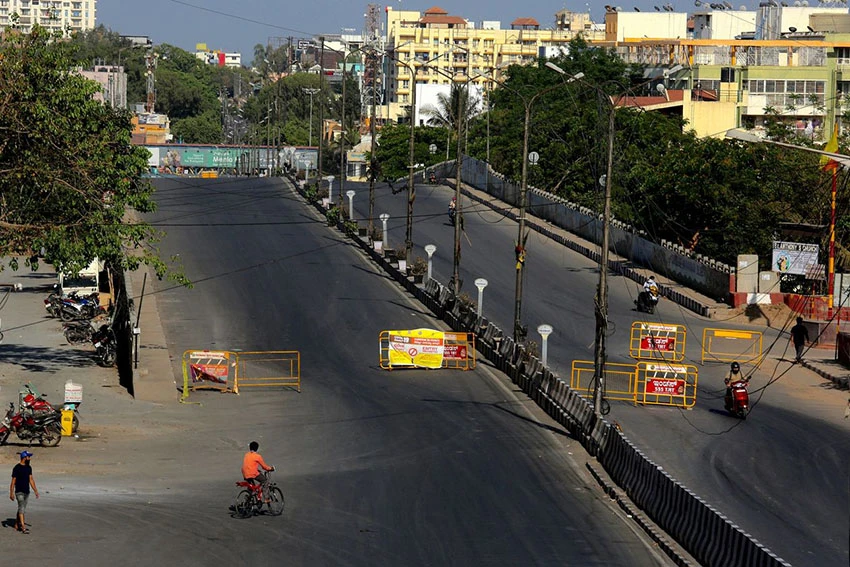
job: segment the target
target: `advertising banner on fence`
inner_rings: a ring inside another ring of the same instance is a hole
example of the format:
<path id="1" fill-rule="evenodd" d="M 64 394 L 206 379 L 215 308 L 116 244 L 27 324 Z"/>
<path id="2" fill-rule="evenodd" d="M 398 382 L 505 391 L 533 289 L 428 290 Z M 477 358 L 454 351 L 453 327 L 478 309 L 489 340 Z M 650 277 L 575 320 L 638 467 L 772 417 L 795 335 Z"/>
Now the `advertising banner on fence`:
<path id="1" fill-rule="evenodd" d="M 818 265 L 819 245 L 815 244 L 775 241 L 773 242 L 772 265 L 772 270 L 778 272 L 783 273 L 805 275 L 808 269 Z"/>
<path id="2" fill-rule="evenodd" d="M 643 335 L 640 340 L 640 349 L 643 350 L 670 351 L 675 351 L 675 337 L 660 337 L 652 335 Z"/>
<path id="3" fill-rule="evenodd" d="M 200 385 L 207 385 L 213 387 L 223 387 L 227 385 L 229 381 L 229 362 L 230 352 L 196 351 L 189 354 L 190 365 L 189 365 L 191 381 L 196 387 Z"/>
<path id="4" fill-rule="evenodd" d="M 651 394 L 668 395 L 679 396 L 684 395 L 688 369 L 686 366 L 665 364 L 648 363 L 644 365 L 645 371 L 645 385 L 644 394 Z"/>
<path id="5" fill-rule="evenodd" d="M 413 366 L 427 368 L 442 368 L 445 351 L 445 343 L 444 332 L 430 329 L 417 329 L 413 330 L 396 330 L 388 331 L 389 339 L 389 366 Z"/>

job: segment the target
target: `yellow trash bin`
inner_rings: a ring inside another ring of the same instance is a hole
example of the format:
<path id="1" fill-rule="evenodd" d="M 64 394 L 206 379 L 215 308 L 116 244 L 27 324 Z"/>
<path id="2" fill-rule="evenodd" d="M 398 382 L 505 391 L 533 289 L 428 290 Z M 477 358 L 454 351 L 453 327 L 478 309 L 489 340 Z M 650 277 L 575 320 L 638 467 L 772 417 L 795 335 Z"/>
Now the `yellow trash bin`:
<path id="1" fill-rule="evenodd" d="M 61 415 L 61 430 L 63 436 L 71 436 L 73 433 L 73 426 L 74 410 L 62 410 Z"/>

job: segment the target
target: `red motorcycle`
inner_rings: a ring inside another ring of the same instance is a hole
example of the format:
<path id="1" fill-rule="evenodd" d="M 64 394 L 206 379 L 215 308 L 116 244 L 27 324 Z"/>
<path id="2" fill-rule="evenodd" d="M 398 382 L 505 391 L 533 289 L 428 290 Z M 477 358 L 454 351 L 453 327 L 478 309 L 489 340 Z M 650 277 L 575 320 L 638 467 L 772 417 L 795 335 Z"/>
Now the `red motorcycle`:
<path id="1" fill-rule="evenodd" d="M 746 419 L 750 409 L 748 391 L 748 383 L 751 377 L 747 377 L 727 384 L 727 390 L 725 398 L 725 408 L 729 413 L 742 419 Z"/>
<path id="2" fill-rule="evenodd" d="M 0 425 L 0 445 L 5 444 L 11 433 L 15 432 L 19 439 L 32 443 L 36 439 L 43 447 L 55 447 L 61 442 L 61 426 L 57 414 L 51 414 L 36 418 L 32 413 L 15 413 L 14 403 L 10 403 L 10 407 Z"/>
<path id="3" fill-rule="evenodd" d="M 28 412 L 32 413 L 34 417 L 39 418 L 49 415 L 55 414 L 61 422 L 61 411 L 48 402 L 45 395 L 41 394 L 29 384 L 25 384 L 23 389 L 19 393 L 19 402 L 22 412 Z M 80 404 L 67 402 L 63 405 L 63 409 L 74 411 L 73 420 L 72 433 L 76 433 L 80 423 L 77 408 Z"/>

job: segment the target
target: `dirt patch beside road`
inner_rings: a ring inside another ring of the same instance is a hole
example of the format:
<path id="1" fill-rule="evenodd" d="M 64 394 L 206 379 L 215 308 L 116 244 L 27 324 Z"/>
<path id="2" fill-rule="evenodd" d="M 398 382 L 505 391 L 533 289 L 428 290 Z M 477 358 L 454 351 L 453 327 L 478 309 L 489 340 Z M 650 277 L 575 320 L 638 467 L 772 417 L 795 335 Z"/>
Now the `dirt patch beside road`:
<path id="1" fill-rule="evenodd" d="M 771 304 L 769 305 L 747 305 L 732 309 L 725 313 L 723 318 L 716 319 L 719 322 L 730 324 L 741 324 L 762 327 L 767 327 L 780 330 L 785 329 L 794 324 L 794 320 L 799 315 L 784 304 Z"/>

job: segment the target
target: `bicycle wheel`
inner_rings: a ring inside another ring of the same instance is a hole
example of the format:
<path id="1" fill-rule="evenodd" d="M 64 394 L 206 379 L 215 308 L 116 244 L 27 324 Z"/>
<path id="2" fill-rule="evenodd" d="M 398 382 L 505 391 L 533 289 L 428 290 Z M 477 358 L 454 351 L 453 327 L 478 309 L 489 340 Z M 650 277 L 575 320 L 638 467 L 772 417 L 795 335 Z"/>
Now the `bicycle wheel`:
<path id="1" fill-rule="evenodd" d="M 250 491 L 244 490 L 237 495 L 235 505 L 235 516 L 239 518 L 247 518 L 253 515 L 253 500 L 254 498 Z"/>
<path id="2" fill-rule="evenodd" d="M 285 506 L 285 500 L 282 492 L 277 486 L 272 486 L 269 490 L 270 503 L 268 505 L 268 513 L 274 516 L 278 516 L 283 513 Z"/>

